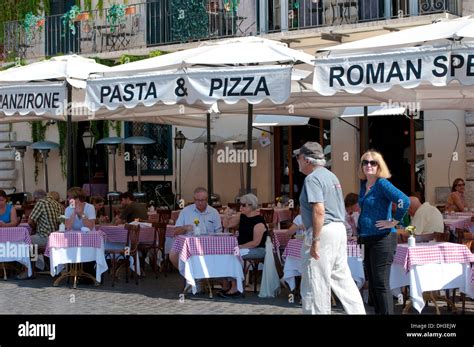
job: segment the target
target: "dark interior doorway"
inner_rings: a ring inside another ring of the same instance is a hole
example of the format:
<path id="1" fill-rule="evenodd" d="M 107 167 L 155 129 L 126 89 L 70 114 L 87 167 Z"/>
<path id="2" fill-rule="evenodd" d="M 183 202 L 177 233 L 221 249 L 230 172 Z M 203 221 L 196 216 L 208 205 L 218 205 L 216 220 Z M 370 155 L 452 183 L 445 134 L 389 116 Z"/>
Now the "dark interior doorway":
<path id="1" fill-rule="evenodd" d="M 410 154 L 410 119 L 404 116 L 380 116 L 378 117 L 369 117 L 369 148 L 377 150 L 382 154 L 387 165 L 392 175 L 390 180 L 395 186 L 409 196 L 411 192 L 411 177 Z"/>

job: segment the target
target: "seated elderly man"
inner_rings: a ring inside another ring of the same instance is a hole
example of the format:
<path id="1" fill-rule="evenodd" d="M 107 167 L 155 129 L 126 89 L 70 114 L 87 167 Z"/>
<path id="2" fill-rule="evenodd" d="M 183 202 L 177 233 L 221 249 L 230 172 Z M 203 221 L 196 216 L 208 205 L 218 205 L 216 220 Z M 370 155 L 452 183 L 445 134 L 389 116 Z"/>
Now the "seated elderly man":
<path id="1" fill-rule="evenodd" d="M 410 205 L 408 213 L 412 218 L 411 225 L 416 227 L 415 234 L 418 235 L 431 233 L 436 232 L 444 232 L 444 228 L 443 217 L 440 211 L 435 207 L 426 202 L 422 204 L 421 203 L 418 198 L 414 196 L 410 196 Z"/>
<path id="2" fill-rule="evenodd" d="M 175 225 L 175 235 L 184 234 L 189 231 L 193 231 L 195 220 L 199 221 L 199 225 L 202 231 L 205 227 L 206 233 L 217 233 L 222 231 L 221 219 L 218 211 L 214 208 L 208 205 L 208 193 L 206 189 L 201 187 L 199 187 L 194 190 L 194 203 L 184 208 L 180 213 Z M 170 254 L 170 260 L 177 269 L 178 267 L 179 254 L 172 252 Z"/>

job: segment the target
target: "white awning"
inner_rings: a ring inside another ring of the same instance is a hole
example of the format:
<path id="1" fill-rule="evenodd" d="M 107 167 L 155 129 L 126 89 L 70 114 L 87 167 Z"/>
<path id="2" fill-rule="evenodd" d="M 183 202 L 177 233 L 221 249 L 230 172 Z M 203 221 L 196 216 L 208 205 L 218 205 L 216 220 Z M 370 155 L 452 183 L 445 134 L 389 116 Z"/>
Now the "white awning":
<path id="1" fill-rule="evenodd" d="M 373 106 L 368 106 L 368 116 L 386 116 L 403 115 L 406 111 L 406 107 L 395 107 Z M 364 107 L 346 107 L 340 118 L 363 117 L 364 115 Z"/>
<path id="2" fill-rule="evenodd" d="M 296 126 L 307 125 L 310 119 L 310 117 L 287 116 L 273 115 L 257 115 L 254 120 L 252 125 L 255 126 Z"/>

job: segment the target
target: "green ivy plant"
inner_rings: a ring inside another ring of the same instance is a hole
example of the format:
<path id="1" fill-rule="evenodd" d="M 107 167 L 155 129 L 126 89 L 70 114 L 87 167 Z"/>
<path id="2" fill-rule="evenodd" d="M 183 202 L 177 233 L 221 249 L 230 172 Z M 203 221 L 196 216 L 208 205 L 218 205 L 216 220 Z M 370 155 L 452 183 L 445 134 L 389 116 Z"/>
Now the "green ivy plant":
<path id="1" fill-rule="evenodd" d="M 81 9 L 76 5 L 75 5 L 67 12 L 61 17 L 62 21 L 63 29 L 62 36 L 64 37 L 68 29 L 70 31 L 72 35 L 76 35 L 76 29 L 75 20 L 77 16 L 81 13 Z"/>
<path id="2" fill-rule="evenodd" d="M 24 28 L 27 39 L 27 41 L 31 41 L 34 37 L 35 35 L 35 31 L 37 31 L 41 32 L 44 26 L 45 22 L 45 20 L 43 16 L 35 15 L 31 12 L 28 12 L 25 16 L 24 21 L 23 19 L 22 27 Z"/>
<path id="3" fill-rule="evenodd" d="M 66 145 L 67 137 L 67 122 L 61 121 L 57 121 L 59 122 L 56 122 L 58 130 L 59 138 L 59 145 L 60 163 L 61 171 L 63 178 L 67 178 L 67 143 Z"/>
<path id="4" fill-rule="evenodd" d="M 170 8 L 171 16 L 171 32 L 173 41 L 177 41 L 184 42 L 209 37 L 209 17 L 207 13 L 202 0 L 175 0 L 172 7 Z"/>
<path id="5" fill-rule="evenodd" d="M 117 27 L 122 24 L 125 23 L 126 19 L 125 14 L 126 5 L 122 4 L 114 4 L 107 10 L 107 14 L 106 19 L 109 26 L 110 24 L 110 33 L 114 33 Z"/>

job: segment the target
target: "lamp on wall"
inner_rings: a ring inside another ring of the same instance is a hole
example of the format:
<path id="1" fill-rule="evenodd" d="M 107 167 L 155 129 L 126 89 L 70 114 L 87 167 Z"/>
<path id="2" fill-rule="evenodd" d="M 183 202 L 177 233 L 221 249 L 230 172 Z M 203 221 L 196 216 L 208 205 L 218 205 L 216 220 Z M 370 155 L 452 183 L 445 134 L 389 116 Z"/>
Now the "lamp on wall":
<path id="1" fill-rule="evenodd" d="M 46 192 L 49 192 L 48 179 L 47 161 L 48 155 L 51 149 L 54 149 L 59 148 L 59 144 L 54 142 L 48 141 L 39 141 L 41 142 L 36 142 L 31 145 L 31 148 L 34 149 L 39 150 L 42 156 L 43 160 L 43 172 L 44 176 L 45 188 Z"/>
<path id="2" fill-rule="evenodd" d="M 89 196 L 93 195 L 92 189 L 91 178 L 91 152 L 93 148 L 95 138 L 92 132 L 88 130 L 85 130 L 82 136 L 83 143 L 87 153 L 88 162 L 87 160 L 88 166 L 88 176 L 89 192 Z"/>
<path id="3" fill-rule="evenodd" d="M 178 184 L 178 189 L 177 194 L 176 201 L 180 200 L 182 195 L 181 185 L 181 181 L 182 165 L 181 166 L 182 160 L 182 154 L 181 152 L 185 145 L 187 139 L 182 132 L 183 131 L 178 131 L 175 136 L 174 140 L 175 148 L 179 150 L 179 163 Z"/>

